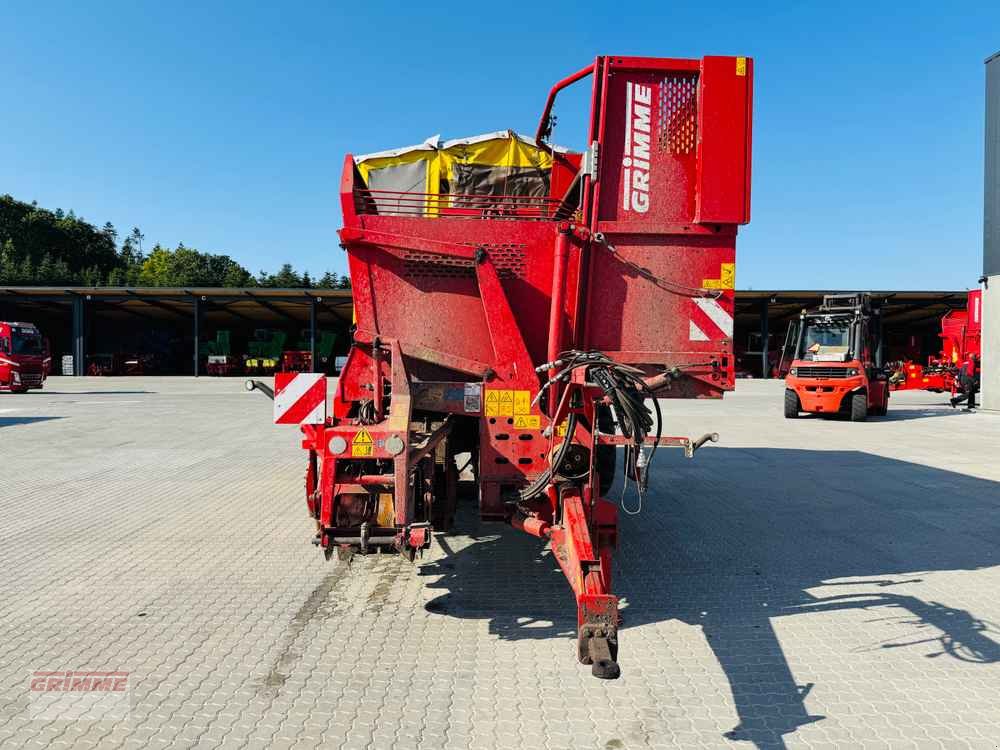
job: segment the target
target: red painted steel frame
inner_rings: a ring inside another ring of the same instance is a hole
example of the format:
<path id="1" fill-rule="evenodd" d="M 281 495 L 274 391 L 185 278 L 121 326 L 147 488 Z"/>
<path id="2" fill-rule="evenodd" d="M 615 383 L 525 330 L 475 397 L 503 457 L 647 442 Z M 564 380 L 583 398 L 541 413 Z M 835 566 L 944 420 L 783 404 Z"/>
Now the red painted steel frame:
<path id="1" fill-rule="evenodd" d="M 349 155 L 345 159 L 340 191 L 345 225 L 339 235 L 348 255 L 357 320 L 354 343 L 336 388 L 327 424 L 302 427 L 310 459 L 306 478 L 307 504 L 317 526 L 317 542 L 328 551 L 388 543 L 411 556 L 430 541 L 428 522 L 448 515 L 454 501 L 452 474 L 455 452 L 473 451 L 482 518 L 507 521 L 525 532 L 548 539 L 577 599 L 581 661 L 594 664 L 595 675 L 617 676 L 617 600 L 611 593 L 611 556 L 617 542 L 616 507 L 598 496 L 597 444 L 615 444 L 612 436 L 598 436 L 596 404 L 604 394 L 578 372 L 572 381 L 552 388 L 544 405 L 533 400 L 541 385 L 536 368 L 568 349 L 596 350 L 646 373 L 664 398 L 717 398 L 734 387 L 732 332 L 736 226 L 749 220 L 752 59 L 725 57 L 688 60 L 600 56 L 591 65 L 561 81 L 550 91 L 537 136 L 540 145 L 559 90 L 592 76 L 591 170 L 581 175 L 579 193 L 566 194 L 571 182 L 553 177 L 551 194 L 543 199 L 503 196 L 476 199 L 475 210 L 456 196 L 404 196 L 390 204 L 374 201 Z M 554 453 L 568 439 L 588 463 L 578 477 L 553 477 L 539 497 L 518 502 L 517 491 L 547 471 Z M 560 169 L 580 163 L 579 155 L 559 156 Z M 662 444 L 692 448 L 687 439 L 664 438 Z M 573 431 L 565 436 L 557 428 L 572 415 Z"/>

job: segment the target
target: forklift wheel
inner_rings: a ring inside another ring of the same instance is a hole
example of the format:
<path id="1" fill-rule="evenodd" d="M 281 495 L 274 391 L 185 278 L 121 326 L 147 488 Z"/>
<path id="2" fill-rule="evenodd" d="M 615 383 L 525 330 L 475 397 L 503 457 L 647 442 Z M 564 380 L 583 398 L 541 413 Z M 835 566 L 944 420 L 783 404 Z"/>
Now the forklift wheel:
<path id="1" fill-rule="evenodd" d="M 866 393 L 862 392 L 860 393 L 855 393 L 851 396 L 850 407 L 850 421 L 857 422 L 866 421 L 868 414 L 868 405 L 867 401 L 868 397 Z"/>
<path id="2" fill-rule="evenodd" d="M 799 416 L 800 406 L 800 401 L 795 391 L 791 389 L 786 389 L 784 397 L 784 414 L 785 418 L 796 418 Z"/>

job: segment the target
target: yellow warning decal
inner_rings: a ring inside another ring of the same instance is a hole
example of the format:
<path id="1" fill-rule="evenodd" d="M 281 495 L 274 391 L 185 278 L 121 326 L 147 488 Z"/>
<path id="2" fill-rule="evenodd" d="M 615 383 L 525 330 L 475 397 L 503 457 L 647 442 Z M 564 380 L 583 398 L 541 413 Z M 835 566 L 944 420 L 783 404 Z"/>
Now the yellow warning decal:
<path id="1" fill-rule="evenodd" d="M 565 437 L 567 433 L 568 427 L 568 422 L 565 420 L 556 426 L 556 435 L 560 437 Z"/>
<path id="2" fill-rule="evenodd" d="M 702 287 L 706 289 L 735 289 L 735 263 L 721 263 L 720 278 L 716 279 L 703 279 L 702 283 Z"/>
<path id="3" fill-rule="evenodd" d="M 745 76 L 747 67 L 747 57 L 736 57 L 736 76 Z"/>
<path id="4" fill-rule="evenodd" d="M 514 406 L 514 415 L 526 415 L 530 413 L 530 406 L 531 398 L 530 391 L 524 390 L 517 390 L 513 392 Z"/>
<path id="5" fill-rule="evenodd" d="M 499 407 L 499 416 L 513 416 L 513 391 L 509 390 L 500 390 Z"/>
<path id="6" fill-rule="evenodd" d="M 530 390 L 488 389 L 485 396 L 485 416 L 489 417 L 525 415 L 530 414 L 531 394 Z"/>
<path id="7" fill-rule="evenodd" d="M 364 427 L 352 438 L 352 446 L 351 455 L 354 457 L 371 457 L 373 454 L 373 441 L 369 432 Z"/>
<path id="8" fill-rule="evenodd" d="M 513 427 L 516 429 L 540 429 L 540 415 L 516 415 L 514 418 L 514 422 Z"/>
<path id="9" fill-rule="evenodd" d="M 500 391 L 496 390 L 486 390 L 485 407 L 485 415 L 488 416 L 494 417 L 499 415 L 499 397 Z"/>

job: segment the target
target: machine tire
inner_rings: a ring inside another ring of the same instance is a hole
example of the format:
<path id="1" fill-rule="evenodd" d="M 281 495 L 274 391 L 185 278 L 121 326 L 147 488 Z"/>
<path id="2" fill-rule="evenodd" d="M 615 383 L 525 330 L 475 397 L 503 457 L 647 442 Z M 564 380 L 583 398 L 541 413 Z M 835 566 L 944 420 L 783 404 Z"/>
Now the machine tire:
<path id="1" fill-rule="evenodd" d="M 850 420 L 853 422 L 861 422 L 866 420 L 868 415 L 868 398 L 867 393 L 860 392 L 851 394 L 850 403 Z"/>
<path id="2" fill-rule="evenodd" d="M 887 415 L 888 407 L 888 395 L 884 402 L 872 413 L 876 416 L 882 417 Z"/>
<path id="3" fill-rule="evenodd" d="M 794 390 L 786 388 L 784 396 L 784 417 L 791 419 L 798 418 L 800 409 L 800 401 L 798 396 Z"/>
<path id="4" fill-rule="evenodd" d="M 599 490 L 602 497 L 607 495 L 613 485 L 617 462 L 617 450 L 616 446 L 610 445 L 599 445 L 596 450 L 596 467 L 600 477 L 600 483 Z"/>
<path id="5" fill-rule="evenodd" d="M 596 450 L 595 463 L 600 479 L 599 492 L 602 497 L 606 496 L 613 485 L 617 462 L 617 447 L 612 445 L 597 445 Z M 615 423 L 610 408 L 603 404 L 599 404 L 596 413 L 599 432 L 611 435 L 615 434 Z"/>

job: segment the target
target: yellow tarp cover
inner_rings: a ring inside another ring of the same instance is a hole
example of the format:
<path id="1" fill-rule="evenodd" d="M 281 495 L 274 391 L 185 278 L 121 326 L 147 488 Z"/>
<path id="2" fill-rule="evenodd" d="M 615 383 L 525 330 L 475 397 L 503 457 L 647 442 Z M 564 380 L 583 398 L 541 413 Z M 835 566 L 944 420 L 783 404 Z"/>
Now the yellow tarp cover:
<path id="1" fill-rule="evenodd" d="M 466 164 L 501 167 L 532 167 L 543 170 L 551 170 L 553 159 L 548 151 L 538 148 L 530 140 L 511 131 L 501 131 L 470 138 L 453 140 L 438 144 L 432 140 L 416 146 L 385 152 L 356 157 L 355 161 L 360 174 L 367 184 L 371 173 L 377 170 L 422 162 L 426 162 L 426 179 L 424 192 L 431 194 L 441 194 L 442 176 L 446 182 L 455 180 L 454 168 L 456 164 Z"/>

